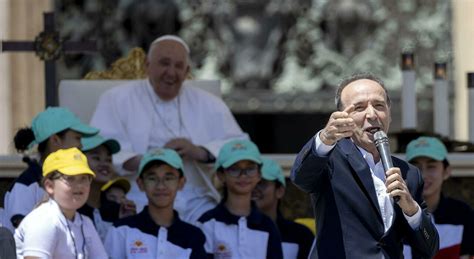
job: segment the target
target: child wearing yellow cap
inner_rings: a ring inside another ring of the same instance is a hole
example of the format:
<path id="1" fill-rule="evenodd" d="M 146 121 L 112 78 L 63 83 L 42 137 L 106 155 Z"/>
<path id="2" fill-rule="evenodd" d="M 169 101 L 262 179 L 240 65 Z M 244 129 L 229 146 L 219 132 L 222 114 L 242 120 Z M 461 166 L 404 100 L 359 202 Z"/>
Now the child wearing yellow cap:
<path id="1" fill-rule="evenodd" d="M 91 181 L 95 175 L 89 167 L 85 155 L 75 147 L 68 149 L 62 149 L 52 153 L 46 158 L 43 164 L 43 186 L 49 197 L 47 201 L 42 203 L 24 218 L 15 232 L 15 238 L 18 258 L 108 258 L 107 254 L 91 220 L 76 211 L 87 202 Z"/>
<path id="2" fill-rule="evenodd" d="M 198 222 L 206 237 L 205 249 L 208 254 L 216 258 L 283 258 L 281 240 L 277 228 L 270 218 L 260 212 L 251 199 L 253 190 L 261 179 L 260 169 L 262 162 L 260 153 L 256 145 L 248 140 L 235 140 L 225 144 L 221 149 L 215 164 L 218 179 L 224 184 L 224 194 L 223 199 L 215 208 L 208 211 L 199 218 Z"/>
<path id="3" fill-rule="evenodd" d="M 111 258 L 206 258 L 204 247 L 205 237 L 200 229 L 181 220 L 178 213 L 174 209 L 174 203 L 177 192 L 183 188 L 186 180 L 183 173 L 183 163 L 181 158 L 175 150 L 162 148 L 154 150 L 145 154 L 140 161 L 138 172 L 137 185 L 145 194 L 148 200 L 148 205 L 138 214 L 117 221 L 110 229 L 105 240 L 104 245 L 110 253 Z"/>
<path id="4" fill-rule="evenodd" d="M 81 147 L 81 137 L 98 134 L 99 130 L 82 123 L 72 112 L 65 108 L 59 107 L 48 107 L 45 111 L 38 113 L 32 121 L 31 127 L 20 129 L 16 134 L 14 138 L 14 143 L 17 150 L 21 153 L 32 148 L 37 145 L 37 150 L 39 154 L 39 160 L 31 159 L 25 155 L 23 160 L 28 164 L 28 168 L 17 178 L 10 189 L 6 193 L 4 198 L 5 212 L 3 224 L 13 232 L 22 220 L 46 194 L 40 186 L 42 175 L 42 171 L 41 166 L 46 157 L 51 153 L 63 148 Z"/>
<path id="5" fill-rule="evenodd" d="M 262 158 L 262 166 L 261 171 L 262 175 L 262 179 L 254 190 L 252 196 L 258 208 L 266 215 L 271 218 L 276 225 L 280 233 L 282 240 L 282 246 L 285 259 L 297 258 L 299 259 L 308 258 L 309 253 L 314 239 L 314 236 L 310 229 L 293 221 L 285 219 L 279 210 L 279 204 L 285 193 L 286 183 L 283 172 L 280 166 L 276 161 L 266 158 Z"/>

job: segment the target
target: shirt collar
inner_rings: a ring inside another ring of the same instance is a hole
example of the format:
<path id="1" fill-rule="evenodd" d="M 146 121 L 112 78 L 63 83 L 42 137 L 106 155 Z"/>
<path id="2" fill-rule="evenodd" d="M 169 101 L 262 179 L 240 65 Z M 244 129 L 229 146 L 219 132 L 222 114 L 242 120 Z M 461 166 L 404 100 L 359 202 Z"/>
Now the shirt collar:
<path id="1" fill-rule="evenodd" d="M 137 215 L 138 221 L 139 222 L 141 222 L 140 227 L 139 227 L 142 232 L 148 233 L 153 235 L 157 235 L 159 230 L 161 226 L 156 224 L 151 217 L 148 206 L 144 206 L 146 207 Z M 170 231 L 174 229 L 179 228 L 183 223 L 180 218 L 178 213 L 174 209 L 173 214 L 174 212 L 174 217 L 173 222 L 170 227 L 166 228 Z"/>
<path id="2" fill-rule="evenodd" d="M 227 224 L 238 224 L 239 219 L 243 216 L 238 216 L 231 214 L 229 210 L 228 210 L 225 205 L 223 200 L 216 206 L 215 211 L 216 212 L 215 219 L 218 221 L 223 222 Z M 254 225 L 259 225 L 262 220 L 262 215 L 258 210 L 254 202 L 251 202 L 251 209 L 250 213 L 246 218 L 248 223 Z"/>

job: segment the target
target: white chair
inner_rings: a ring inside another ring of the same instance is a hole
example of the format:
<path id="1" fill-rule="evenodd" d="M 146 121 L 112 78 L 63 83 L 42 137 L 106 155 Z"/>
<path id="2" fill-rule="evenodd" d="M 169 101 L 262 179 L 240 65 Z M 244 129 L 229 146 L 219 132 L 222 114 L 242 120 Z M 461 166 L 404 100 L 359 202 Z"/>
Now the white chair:
<path id="1" fill-rule="evenodd" d="M 134 80 L 62 80 L 59 85 L 59 106 L 68 108 L 80 118 L 84 123 L 89 123 L 102 93 L 111 88 L 116 86 Z M 190 86 L 198 87 L 211 93 L 221 98 L 220 80 L 187 80 L 183 83 L 183 87 Z"/>

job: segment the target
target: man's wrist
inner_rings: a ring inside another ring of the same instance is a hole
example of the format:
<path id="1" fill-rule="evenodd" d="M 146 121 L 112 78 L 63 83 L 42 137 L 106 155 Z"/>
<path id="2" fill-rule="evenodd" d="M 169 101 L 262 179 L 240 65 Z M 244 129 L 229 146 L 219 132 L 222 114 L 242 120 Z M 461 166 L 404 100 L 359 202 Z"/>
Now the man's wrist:
<path id="1" fill-rule="evenodd" d="M 321 132 L 320 130 L 319 137 L 322 143 L 328 146 L 331 146 L 335 144 L 335 141 L 333 141 L 327 138 L 327 136 L 326 131 L 322 130 Z"/>

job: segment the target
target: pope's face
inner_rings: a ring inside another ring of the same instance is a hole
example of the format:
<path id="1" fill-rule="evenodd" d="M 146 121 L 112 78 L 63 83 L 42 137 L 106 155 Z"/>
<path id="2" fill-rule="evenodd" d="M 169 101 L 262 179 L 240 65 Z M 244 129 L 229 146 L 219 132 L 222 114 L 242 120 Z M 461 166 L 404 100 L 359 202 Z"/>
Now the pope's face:
<path id="1" fill-rule="evenodd" d="M 146 64 L 149 80 L 154 89 L 155 93 L 163 100 L 171 100 L 178 95 L 183 82 L 186 78 L 188 71 L 189 73 L 188 55 L 183 45 L 175 41 L 169 40 L 165 40 L 158 43 L 152 47 L 148 56 Z"/>

